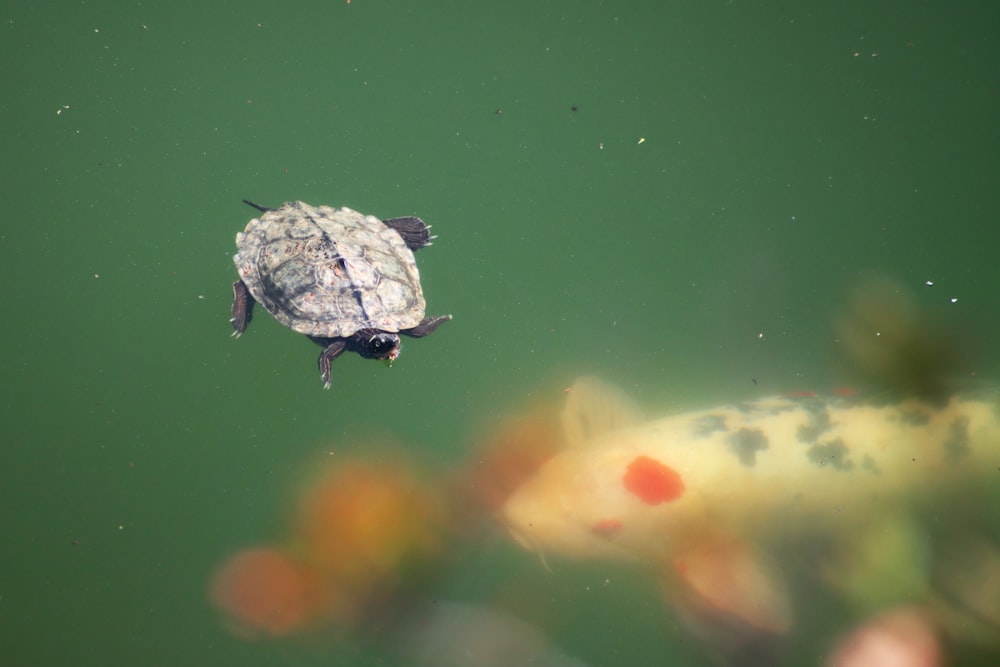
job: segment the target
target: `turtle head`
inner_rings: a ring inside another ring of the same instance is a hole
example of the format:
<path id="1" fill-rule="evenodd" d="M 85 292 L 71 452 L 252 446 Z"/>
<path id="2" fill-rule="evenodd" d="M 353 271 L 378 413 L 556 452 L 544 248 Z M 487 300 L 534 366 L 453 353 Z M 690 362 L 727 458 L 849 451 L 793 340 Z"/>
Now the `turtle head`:
<path id="1" fill-rule="evenodd" d="M 355 336 L 356 352 L 363 358 L 385 360 L 390 362 L 396 359 L 400 351 L 400 339 L 396 333 L 374 330 L 361 330 Z"/>

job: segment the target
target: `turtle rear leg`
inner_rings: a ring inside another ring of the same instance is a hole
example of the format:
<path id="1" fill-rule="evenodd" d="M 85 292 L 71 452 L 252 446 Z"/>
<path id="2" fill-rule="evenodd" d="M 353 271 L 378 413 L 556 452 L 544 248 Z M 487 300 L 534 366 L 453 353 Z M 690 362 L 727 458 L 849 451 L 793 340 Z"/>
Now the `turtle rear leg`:
<path id="1" fill-rule="evenodd" d="M 402 330 L 399 332 L 408 336 L 417 338 L 425 336 L 431 333 L 441 324 L 452 319 L 451 314 L 440 316 L 424 318 L 418 325 L 409 329 Z"/>
<path id="2" fill-rule="evenodd" d="M 384 224 L 397 232 L 401 236 L 408 247 L 412 250 L 416 250 L 430 245 L 433 238 L 430 233 L 430 227 L 418 217 L 411 216 L 387 219 L 383 221 Z"/>
<path id="3" fill-rule="evenodd" d="M 233 328 L 233 332 L 232 336 L 239 337 L 246 329 L 252 319 L 253 306 L 255 302 L 244 282 L 241 280 L 233 282 L 233 288 L 234 298 L 231 311 L 231 321 Z"/>
<path id="4" fill-rule="evenodd" d="M 242 202 L 254 208 L 263 213 L 269 212 L 275 210 L 275 209 L 268 207 L 262 206 L 246 199 L 242 199 Z"/>
<path id="5" fill-rule="evenodd" d="M 331 367 L 332 361 L 342 354 L 346 348 L 347 344 L 346 340 L 342 338 L 322 338 L 310 336 L 310 340 L 324 347 L 318 358 L 318 366 L 325 389 L 329 389 L 331 385 Z"/>

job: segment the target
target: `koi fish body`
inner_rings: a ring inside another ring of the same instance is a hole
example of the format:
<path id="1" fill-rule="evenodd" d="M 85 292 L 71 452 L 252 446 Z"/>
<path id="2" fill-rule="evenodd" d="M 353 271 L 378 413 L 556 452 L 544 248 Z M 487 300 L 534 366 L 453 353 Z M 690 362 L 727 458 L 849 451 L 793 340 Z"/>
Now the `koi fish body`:
<path id="1" fill-rule="evenodd" d="M 640 422 L 635 409 L 620 391 L 592 379 L 581 379 L 572 389 L 562 417 L 567 446 L 546 462 L 508 498 L 499 515 L 511 534 L 524 548 L 546 555 L 669 564 L 697 598 L 766 632 L 783 633 L 791 623 L 790 603 L 779 579 L 756 545 L 777 543 L 800 536 L 855 532 L 876 514 L 905 506 L 906 499 L 968 486 L 976 477 L 1000 488 L 1000 409 L 993 401 L 955 398 L 940 406 L 914 400 L 886 406 L 861 405 L 849 399 L 772 398 Z"/>

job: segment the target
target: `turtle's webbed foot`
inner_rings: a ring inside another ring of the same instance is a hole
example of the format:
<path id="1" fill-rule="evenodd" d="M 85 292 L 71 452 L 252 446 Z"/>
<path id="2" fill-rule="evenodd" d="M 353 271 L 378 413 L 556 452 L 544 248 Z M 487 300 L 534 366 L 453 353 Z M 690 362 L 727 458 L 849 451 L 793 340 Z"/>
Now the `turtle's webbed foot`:
<path id="1" fill-rule="evenodd" d="M 424 318 L 419 324 L 412 328 L 403 330 L 399 332 L 412 337 L 423 337 L 433 332 L 441 324 L 452 319 L 452 315 L 447 315 Z"/>
<path id="2" fill-rule="evenodd" d="M 331 371 L 331 360 L 321 355 L 318 364 L 322 381 L 323 383 L 324 389 L 329 390 L 332 384 Z"/>
<path id="3" fill-rule="evenodd" d="M 239 337 L 246 329 L 252 319 L 254 300 L 245 284 L 242 280 L 238 280 L 233 283 L 233 290 L 234 298 L 231 310 L 231 316 L 230 321 L 233 328 L 232 337 Z"/>
<path id="4" fill-rule="evenodd" d="M 321 379 L 324 384 L 324 389 L 329 389 L 331 385 L 331 367 L 332 361 L 342 353 L 346 346 L 346 342 L 342 339 L 334 339 L 326 345 L 318 358 L 318 367 L 320 371 Z M 312 339 L 317 343 L 322 344 L 323 339 Z"/>

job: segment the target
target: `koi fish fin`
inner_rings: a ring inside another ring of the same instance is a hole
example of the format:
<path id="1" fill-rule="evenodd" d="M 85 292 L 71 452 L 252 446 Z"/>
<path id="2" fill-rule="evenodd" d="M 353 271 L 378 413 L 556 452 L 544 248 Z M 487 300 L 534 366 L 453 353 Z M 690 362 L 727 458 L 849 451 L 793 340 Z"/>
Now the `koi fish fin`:
<path id="1" fill-rule="evenodd" d="M 567 401 L 562 413 L 562 425 L 566 442 L 571 446 L 581 445 L 605 434 L 638 424 L 642 421 L 642 412 L 624 391 L 610 384 L 592 377 L 585 377 L 578 378 L 568 392 Z"/>
<path id="2" fill-rule="evenodd" d="M 713 638 L 743 645 L 759 639 L 758 635 L 776 637 L 786 634 L 792 626 L 792 606 L 785 582 L 769 559 L 746 542 L 734 539 L 721 539 L 689 548 L 676 556 L 664 573 L 664 589 L 669 601 L 684 618 L 707 635 L 731 635 Z"/>

